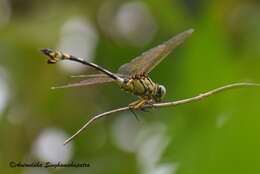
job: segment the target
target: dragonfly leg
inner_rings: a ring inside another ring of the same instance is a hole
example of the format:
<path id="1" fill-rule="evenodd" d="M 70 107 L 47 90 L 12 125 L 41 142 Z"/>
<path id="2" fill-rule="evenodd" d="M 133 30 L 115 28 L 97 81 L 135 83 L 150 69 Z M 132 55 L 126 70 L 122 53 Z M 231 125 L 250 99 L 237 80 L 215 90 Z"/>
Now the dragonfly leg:
<path id="1" fill-rule="evenodd" d="M 143 105 L 147 103 L 149 101 L 147 100 L 142 99 L 135 101 L 129 104 L 129 107 L 133 109 L 141 109 Z"/>
<path id="2" fill-rule="evenodd" d="M 129 104 L 129 107 L 132 108 L 141 101 L 139 100 L 137 100 Z"/>

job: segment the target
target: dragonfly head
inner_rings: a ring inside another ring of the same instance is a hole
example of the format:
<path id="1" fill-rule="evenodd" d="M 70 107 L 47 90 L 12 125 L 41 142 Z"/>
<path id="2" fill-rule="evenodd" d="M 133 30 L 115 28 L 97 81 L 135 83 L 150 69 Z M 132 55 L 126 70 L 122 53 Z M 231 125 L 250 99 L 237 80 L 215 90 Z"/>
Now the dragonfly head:
<path id="1" fill-rule="evenodd" d="M 158 85 L 157 89 L 156 90 L 155 100 L 156 102 L 160 102 L 164 97 L 166 93 L 166 88 L 162 85 Z"/>

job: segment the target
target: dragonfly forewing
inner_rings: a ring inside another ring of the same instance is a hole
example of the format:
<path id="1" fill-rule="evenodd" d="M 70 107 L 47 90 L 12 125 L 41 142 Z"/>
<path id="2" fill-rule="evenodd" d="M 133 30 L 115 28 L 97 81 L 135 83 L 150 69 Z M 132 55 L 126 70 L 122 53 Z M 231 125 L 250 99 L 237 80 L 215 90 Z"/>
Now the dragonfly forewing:
<path id="1" fill-rule="evenodd" d="M 139 56 L 135 58 L 130 62 L 121 66 L 118 70 L 118 73 L 130 75 L 137 74 L 144 72 L 148 73 L 163 60 L 166 56 L 170 54 L 173 49 L 174 49 L 182 43 L 188 38 L 191 36 L 194 30 L 193 29 L 189 29 L 173 37 L 169 40 L 145 52 Z"/>

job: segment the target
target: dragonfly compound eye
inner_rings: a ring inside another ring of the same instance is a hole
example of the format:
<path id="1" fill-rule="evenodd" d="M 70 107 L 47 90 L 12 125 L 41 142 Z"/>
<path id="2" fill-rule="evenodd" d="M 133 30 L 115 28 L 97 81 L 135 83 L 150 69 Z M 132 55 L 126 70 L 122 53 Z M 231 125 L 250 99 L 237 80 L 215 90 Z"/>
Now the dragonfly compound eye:
<path id="1" fill-rule="evenodd" d="M 162 85 L 158 85 L 158 87 L 156 93 L 156 102 L 160 102 L 164 97 L 166 93 L 166 88 Z"/>

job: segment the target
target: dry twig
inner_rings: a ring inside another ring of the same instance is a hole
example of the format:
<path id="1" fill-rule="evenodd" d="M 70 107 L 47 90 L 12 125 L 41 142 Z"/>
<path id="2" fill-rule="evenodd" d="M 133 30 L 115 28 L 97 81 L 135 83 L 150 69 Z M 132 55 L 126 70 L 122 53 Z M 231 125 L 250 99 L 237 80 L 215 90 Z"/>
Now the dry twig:
<path id="1" fill-rule="evenodd" d="M 198 101 L 204 98 L 212 95 L 225 90 L 234 88 L 239 87 L 257 86 L 260 87 L 260 84 L 252 83 L 233 83 L 235 84 L 231 84 L 218 88 L 214 89 L 204 93 L 197 95 L 197 96 L 181 100 L 170 102 L 161 103 L 157 103 L 152 105 L 146 105 L 142 107 L 145 108 L 152 108 L 150 107 L 157 108 L 162 107 L 173 106 L 181 104 L 189 103 L 191 102 Z M 68 143 L 78 135 L 92 123 L 96 120 L 103 117 L 110 115 L 114 113 L 125 111 L 130 109 L 128 106 L 126 107 L 124 107 L 108 111 L 100 114 L 93 117 L 88 121 L 84 124 L 85 125 L 81 128 L 73 135 L 64 142 L 64 145 Z"/>

